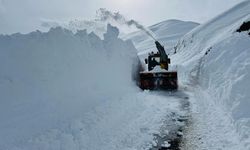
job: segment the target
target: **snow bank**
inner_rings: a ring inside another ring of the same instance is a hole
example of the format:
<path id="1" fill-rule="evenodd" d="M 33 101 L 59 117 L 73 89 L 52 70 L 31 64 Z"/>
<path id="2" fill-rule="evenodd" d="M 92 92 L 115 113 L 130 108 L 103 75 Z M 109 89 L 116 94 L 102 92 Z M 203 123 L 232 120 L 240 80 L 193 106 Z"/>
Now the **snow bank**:
<path id="1" fill-rule="evenodd" d="M 250 95 L 249 91 L 250 85 L 250 38 L 247 32 L 239 33 L 235 31 L 242 25 L 242 23 L 250 20 L 250 0 L 239 4 L 233 8 L 210 21 L 196 28 L 181 39 L 177 45 L 177 54 L 173 56 L 172 62 L 179 65 L 179 79 L 182 84 L 200 85 L 211 97 L 211 99 L 205 99 L 211 101 L 210 103 L 220 108 L 225 113 L 224 117 L 229 118 L 226 120 L 231 120 L 235 130 L 239 136 L 242 143 L 246 149 L 250 149 L 250 113 L 249 109 L 250 105 Z M 225 128 L 229 127 L 232 124 L 224 124 L 221 121 L 221 125 Z M 216 115 L 224 116 L 220 112 Z M 209 105 L 204 106 L 209 108 Z"/>
<path id="2" fill-rule="evenodd" d="M 5 35 L 0 35 L 0 93 L 1 97 L 0 102 L 0 149 L 9 149 L 20 146 L 24 141 L 51 128 L 57 128 L 63 122 L 71 120 L 81 116 L 95 107 L 109 101 L 113 101 L 128 93 L 137 89 L 134 82 L 132 73 L 137 63 L 137 59 L 136 50 L 130 41 L 124 41 L 118 38 L 119 32 L 117 28 L 108 25 L 107 32 L 104 36 L 104 41 L 93 33 L 87 34 L 86 31 L 79 31 L 75 34 L 68 30 L 59 27 L 53 28 L 48 32 L 44 33 L 37 31 L 25 35 L 21 34 Z"/>

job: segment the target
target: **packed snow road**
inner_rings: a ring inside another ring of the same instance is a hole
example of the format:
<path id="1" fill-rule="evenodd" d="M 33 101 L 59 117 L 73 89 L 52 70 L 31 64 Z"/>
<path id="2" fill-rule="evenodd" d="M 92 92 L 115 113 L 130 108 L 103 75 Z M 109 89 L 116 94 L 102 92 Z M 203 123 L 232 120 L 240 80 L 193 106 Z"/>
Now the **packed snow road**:
<path id="1" fill-rule="evenodd" d="M 172 112 L 171 115 L 172 116 L 168 116 L 164 119 L 164 123 L 161 128 L 159 134 L 155 134 L 154 137 L 154 142 L 151 149 L 149 150 L 159 150 L 163 149 L 174 150 L 180 150 L 181 146 L 181 144 L 183 141 L 183 132 L 187 125 L 190 117 L 190 108 L 189 97 L 187 93 L 180 90 L 179 91 L 173 92 L 163 92 L 165 93 L 159 92 L 155 92 L 158 94 L 163 95 L 168 99 L 172 98 L 176 101 L 180 103 L 180 110 L 183 112 L 181 113 Z"/>

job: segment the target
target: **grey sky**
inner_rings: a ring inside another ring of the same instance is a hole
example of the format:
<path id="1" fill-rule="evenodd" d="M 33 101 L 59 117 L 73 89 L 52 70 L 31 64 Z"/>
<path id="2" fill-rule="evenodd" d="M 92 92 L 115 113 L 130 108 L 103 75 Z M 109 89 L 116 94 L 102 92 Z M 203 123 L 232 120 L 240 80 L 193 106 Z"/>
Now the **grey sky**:
<path id="1" fill-rule="evenodd" d="M 106 8 L 111 11 L 118 11 L 128 18 L 137 20 L 145 25 L 150 25 L 168 19 L 175 19 L 195 21 L 202 23 L 244 0 L 0 0 L 0 33 L 29 32 L 39 28 L 42 20 L 48 20 L 63 21 L 75 19 L 94 19 L 96 10 L 100 8 Z"/>

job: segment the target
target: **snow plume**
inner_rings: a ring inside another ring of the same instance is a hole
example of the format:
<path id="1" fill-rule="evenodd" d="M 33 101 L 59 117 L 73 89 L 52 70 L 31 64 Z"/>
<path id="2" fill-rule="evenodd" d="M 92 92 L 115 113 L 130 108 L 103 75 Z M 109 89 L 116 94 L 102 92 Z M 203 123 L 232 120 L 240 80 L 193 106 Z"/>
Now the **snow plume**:
<path id="1" fill-rule="evenodd" d="M 96 20 L 105 21 L 113 20 L 119 24 L 125 25 L 130 26 L 128 27 L 134 26 L 139 29 L 142 30 L 153 39 L 156 41 L 156 38 L 154 33 L 136 21 L 132 19 L 133 20 L 128 20 L 122 15 L 118 12 L 113 13 L 109 11 L 104 8 L 100 8 L 97 12 L 97 17 L 98 19 Z"/>
<path id="2" fill-rule="evenodd" d="M 61 26 L 63 26 L 63 23 L 59 23 L 58 21 L 46 19 L 41 19 L 41 27 L 48 28 L 53 28 Z"/>

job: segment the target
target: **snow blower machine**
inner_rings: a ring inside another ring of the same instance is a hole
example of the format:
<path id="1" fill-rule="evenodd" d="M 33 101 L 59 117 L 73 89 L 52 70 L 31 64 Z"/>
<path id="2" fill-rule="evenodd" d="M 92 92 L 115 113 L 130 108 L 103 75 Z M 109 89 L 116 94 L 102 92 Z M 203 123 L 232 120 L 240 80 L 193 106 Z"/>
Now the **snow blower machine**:
<path id="1" fill-rule="evenodd" d="M 177 90 L 178 88 L 178 82 L 177 71 L 169 71 L 170 58 L 168 56 L 165 51 L 164 47 L 157 41 L 155 41 L 156 47 L 158 51 L 157 53 L 152 52 L 150 53 L 149 54 L 147 59 L 145 59 L 145 62 L 148 66 L 148 70 L 146 71 L 140 72 L 140 88 L 144 90 Z"/>

